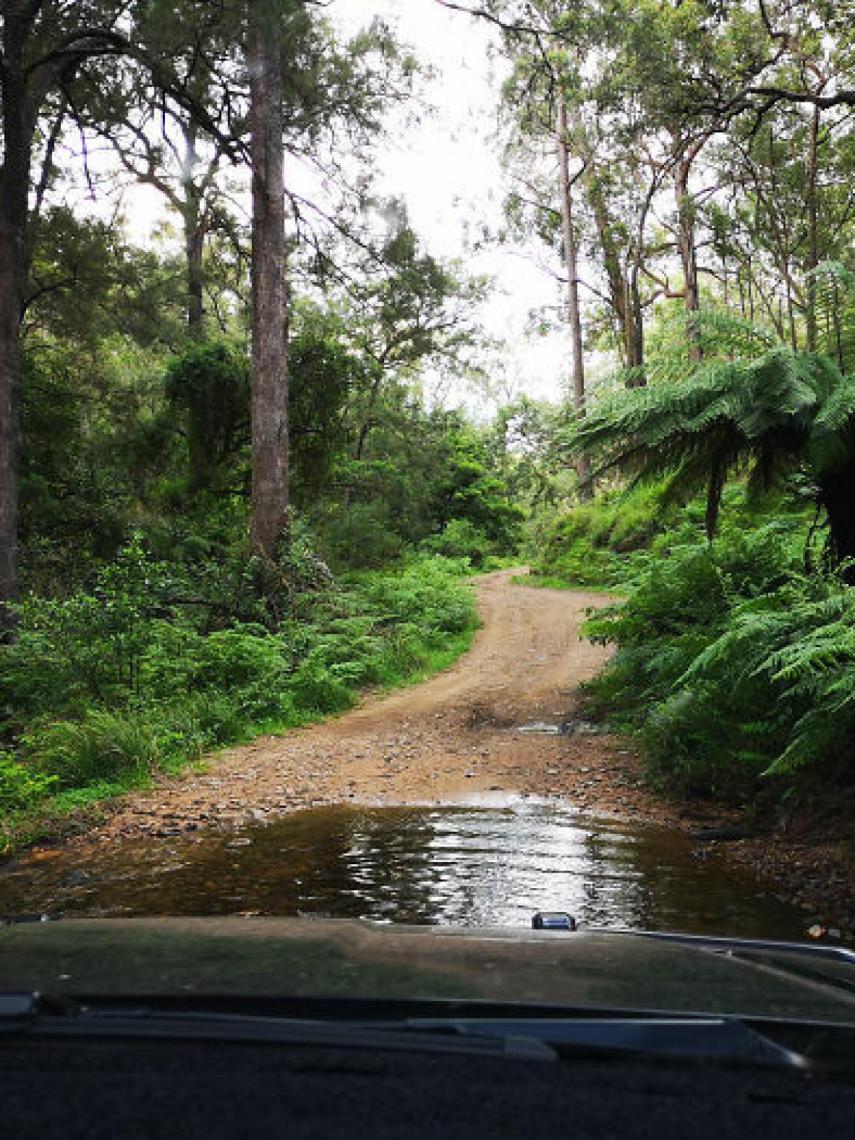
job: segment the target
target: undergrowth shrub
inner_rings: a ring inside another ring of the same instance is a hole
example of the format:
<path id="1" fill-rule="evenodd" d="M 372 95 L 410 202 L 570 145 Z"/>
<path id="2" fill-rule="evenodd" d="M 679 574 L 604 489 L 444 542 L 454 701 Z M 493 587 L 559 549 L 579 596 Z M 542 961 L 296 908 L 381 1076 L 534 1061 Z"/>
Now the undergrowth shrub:
<path id="1" fill-rule="evenodd" d="M 855 748 L 855 597 L 852 588 L 820 575 L 796 577 L 772 593 L 735 606 L 726 630 L 695 661 L 685 675 L 689 685 L 696 679 L 727 675 L 736 689 L 749 685 L 772 698 L 766 700 L 770 762 L 767 772 L 788 777 L 821 765 L 829 775 L 851 779 Z"/>
<path id="2" fill-rule="evenodd" d="M 18 608 L 20 626 L 17 642 L 0 648 L 0 676 L 4 703 L 12 713 L 5 725 L 18 756 L 0 752 L 0 808 L 7 813 L 23 811 L 55 791 L 72 803 L 76 789 L 113 789 L 139 782 L 158 769 L 173 770 L 209 750 L 265 730 L 293 725 L 351 707 L 365 685 L 394 685 L 432 665 L 445 663 L 441 654 L 461 650 L 476 624 L 472 594 L 461 581 L 469 561 L 424 556 L 394 571 L 356 573 L 343 583 L 305 594 L 274 630 L 254 620 L 211 629 L 184 611 L 178 616 L 166 605 L 138 544 L 121 574 L 108 567 L 89 594 L 81 592 L 63 601 L 33 599 Z"/>
<path id="3" fill-rule="evenodd" d="M 31 598 L 15 608 L 19 623 L 16 641 L 4 647 L 0 659 L 0 688 L 15 717 L 27 717 L 49 709 L 52 714 L 80 714 L 90 703 L 115 704 L 140 693 L 142 661 L 160 626 L 155 616 L 163 607 L 162 596 L 168 585 L 168 570 L 147 556 L 141 537 L 136 534 L 112 563 L 101 568 L 90 591 L 79 591 L 64 599 Z"/>
<path id="4" fill-rule="evenodd" d="M 467 559 L 473 567 L 478 568 L 484 566 L 490 556 L 496 553 L 494 545 L 486 534 L 469 519 L 457 518 L 448 522 L 440 533 L 428 537 L 421 542 L 419 549 L 429 554 L 439 555 L 450 558 Z"/>
<path id="5" fill-rule="evenodd" d="M 322 549 L 335 568 L 346 567 L 360 569 L 379 568 L 400 558 L 404 549 L 404 542 L 399 534 L 387 505 L 380 502 L 356 502 L 332 510 L 323 522 L 321 532 Z"/>
<path id="6" fill-rule="evenodd" d="M 42 772 L 32 771 L 16 761 L 9 751 L 0 751 L 0 816 L 13 812 L 43 799 L 53 790 L 57 783 L 57 777 Z"/>
<path id="7" fill-rule="evenodd" d="M 581 586 L 633 586 L 650 565 L 683 547 L 701 544 L 705 539 L 705 502 L 702 496 L 681 504 L 670 499 L 666 482 L 645 483 L 628 491 L 612 492 L 560 514 L 540 538 L 532 562 L 533 573 Z M 805 539 L 811 527 L 811 508 L 797 495 L 790 492 L 761 493 L 733 483 L 723 493 L 718 535 L 727 543 L 729 536 L 759 530 L 773 522 L 788 539 L 789 552 L 801 561 L 805 558 Z"/>
<path id="8" fill-rule="evenodd" d="M 333 668 L 326 665 L 316 657 L 311 655 L 295 672 L 291 681 L 291 691 L 297 706 L 313 713 L 330 713 L 342 711 L 352 705 L 355 699 L 354 689 L 348 685 L 347 681 L 336 675 Z"/>
<path id="9" fill-rule="evenodd" d="M 471 595 L 457 584 L 457 579 L 468 571 L 468 560 L 434 557 L 415 561 L 397 573 L 379 573 L 363 580 L 360 591 L 367 603 L 373 607 L 382 621 L 390 625 L 400 623 L 417 623 L 424 633 L 460 633 L 473 624 L 473 604 Z"/>
<path id="10" fill-rule="evenodd" d="M 792 783 L 799 769 L 843 771 L 851 761 L 850 735 L 855 727 L 855 603 L 848 588 L 819 574 L 805 574 L 789 524 L 771 523 L 752 532 L 731 529 L 715 543 L 676 547 L 667 558 L 651 561 L 627 600 L 598 612 L 585 626 L 589 638 L 617 646 L 617 653 L 589 689 L 592 705 L 617 716 L 625 726 L 640 731 L 648 772 L 656 784 L 683 793 L 738 801 L 758 792 L 763 778 Z"/>
<path id="11" fill-rule="evenodd" d="M 160 755 L 155 734 L 148 719 L 140 713 L 91 708 L 80 721 L 47 721 L 34 725 L 23 737 L 24 747 L 40 770 L 56 777 L 58 789 L 83 786 L 97 781 L 139 778 L 154 770 Z"/>
<path id="12" fill-rule="evenodd" d="M 558 516 L 547 531 L 535 555 L 532 567 L 534 573 L 585 586 L 614 585 L 622 576 L 622 556 L 642 550 L 675 519 L 675 509 L 664 504 L 664 484 L 642 486 L 630 492 L 612 492 L 589 503 L 583 503 Z"/>

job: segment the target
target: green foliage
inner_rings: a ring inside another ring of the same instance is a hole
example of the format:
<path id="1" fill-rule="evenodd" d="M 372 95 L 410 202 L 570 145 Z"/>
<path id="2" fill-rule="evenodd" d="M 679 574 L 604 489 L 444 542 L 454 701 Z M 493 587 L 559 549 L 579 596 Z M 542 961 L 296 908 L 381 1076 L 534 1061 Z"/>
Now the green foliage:
<path id="1" fill-rule="evenodd" d="M 300 330 L 289 342 L 289 426 L 291 482 L 292 499 L 299 508 L 309 504 L 328 489 L 337 465 L 343 461 L 348 441 L 347 400 L 367 387 L 371 377 L 371 364 L 348 345 L 344 323 L 333 313 L 325 313 L 304 304 L 299 307 Z"/>
<path id="2" fill-rule="evenodd" d="M 778 344 L 777 338 L 767 330 L 720 307 L 708 307 L 695 312 L 688 318 L 681 305 L 677 308 L 665 307 L 658 313 L 647 335 L 644 375 L 648 386 L 685 381 L 687 373 L 686 332 L 691 331 L 696 346 L 706 365 L 756 359 L 773 350 Z"/>
<path id="3" fill-rule="evenodd" d="M 523 511 L 514 500 L 510 461 L 495 448 L 491 433 L 473 428 L 458 413 L 438 411 L 426 413 L 418 402 L 388 391 L 362 458 L 342 464 L 339 476 L 347 491 L 340 502 L 333 502 L 314 514 L 321 549 L 336 569 L 378 568 L 401 556 L 405 549 L 429 541 L 425 549 L 455 556 L 464 533 L 476 541 L 471 554 L 478 559 L 481 540 L 475 538 L 475 531 L 484 537 L 483 557 L 512 554 L 521 540 Z M 450 531 L 454 546 L 447 547 L 439 537 L 450 523 L 469 525 Z"/>
<path id="4" fill-rule="evenodd" d="M 165 393 L 170 405 L 183 411 L 187 418 L 187 441 L 190 488 L 195 491 L 208 487 L 230 458 L 248 442 L 250 394 L 249 364 L 245 350 L 224 342 L 210 342 L 193 346 L 169 362 L 165 377 Z"/>
<path id="5" fill-rule="evenodd" d="M 65 796 L 87 788 L 108 790 L 137 782 L 263 728 L 278 729 L 350 707 L 366 685 L 395 686 L 427 669 L 442 667 L 466 646 L 475 626 L 473 597 L 460 580 L 469 567 L 467 561 L 422 557 L 395 571 L 355 574 L 340 588 L 327 577 L 275 628 L 247 620 L 212 629 L 175 615 L 162 599 L 176 584 L 146 553 L 138 535 L 100 572 L 91 593 L 79 592 L 67 600 L 32 599 L 20 607 L 18 640 L 0 648 L 0 683 L 13 718 L 18 758 L 0 752 L 0 805 L 17 814 L 35 806 L 55 791 Z M 311 563 L 305 538 L 296 541 L 290 559 L 296 568 Z"/>
<path id="6" fill-rule="evenodd" d="M 855 274 L 845 265 L 838 261 L 829 260 L 821 263 L 807 276 L 815 295 L 815 310 L 820 346 L 825 353 L 836 361 L 842 372 L 850 371 L 855 365 Z"/>
<path id="7" fill-rule="evenodd" d="M 766 488 L 803 464 L 816 482 L 816 501 L 827 507 L 832 554 L 842 560 L 854 553 L 852 530 L 840 508 L 841 500 L 852 493 L 855 473 L 855 377 L 843 375 L 827 358 L 778 347 L 755 359 L 704 363 L 687 377 L 621 393 L 599 404 L 579 428 L 577 446 L 601 459 L 604 468 L 614 467 L 639 479 L 668 477 L 668 497 L 682 502 L 707 486 L 706 528 L 711 539 L 716 531 L 721 495 L 729 474 L 743 466 L 753 486 Z"/>
<path id="8" fill-rule="evenodd" d="M 32 598 L 17 607 L 20 627 L 17 639 L 0 652 L 0 688 L 16 716 L 26 716 L 45 709 L 66 713 L 93 701 L 108 702 L 139 693 L 142 661 L 157 628 L 150 616 L 157 611 L 168 576 L 165 568 L 147 557 L 140 534 L 136 534 L 113 561 L 101 569 L 90 592 L 80 591 L 65 599 Z"/>
<path id="9" fill-rule="evenodd" d="M 482 567 L 491 553 L 491 544 L 486 534 L 469 519 L 462 518 L 450 520 L 439 534 L 430 536 L 420 544 L 420 548 L 430 553 L 438 554 L 450 558 L 467 559 L 473 567 Z"/>
<path id="10" fill-rule="evenodd" d="M 347 681 L 338 676 L 335 662 L 331 664 L 324 662 L 324 654 L 310 655 L 295 672 L 292 681 L 292 690 L 295 698 L 300 707 L 316 714 L 332 713 L 342 711 L 352 705 L 355 699 L 354 690 L 348 686 Z"/>
<path id="11" fill-rule="evenodd" d="M 113 780 L 130 777 L 139 778 L 153 771 L 159 760 L 157 741 L 146 718 L 141 713 L 119 712 L 101 708 L 88 710 L 80 721 L 65 720 L 36 722 L 22 738 L 26 754 L 41 771 L 56 778 L 58 787 L 62 789 L 85 786 L 100 780 Z"/>
<path id="12" fill-rule="evenodd" d="M 399 524 L 388 505 L 380 501 L 354 501 L 338 506 L 332 506 L 320 524 L 320 542 L 332 566 L 356 569 L 368 569 L 381 567 L 401 558 L 405 543 L 399 531 Z"/>
<path id="13" fill-rule="evenodd" d="M 855 599 L 851 590 L 834 581 L 819 577 L 794 579 L 775 592 L 735 607 L 725 632 L 701 654 L 686 675 L 687 681 L 728 672 L 737 685 L 747 682 L 764 687 L 773 695 L 785 732 L 777 741 L 777 752 L 768 767 L 769 774 L 793 774 L 821 763 L 838 777 L 851 777 L 853 733 L 855 729 Z"/>
<path id="14" fill-rule="evenodd" d="M 9 751 L 0 751 L 0 817 L 28 806 L 45 798 L 54 788 L 57 782 L 57 777 L 34 771 L 16 762 Z"/>
<path id="15" fill-rule="evenodd" d="M 590 638 L 618 646 L 616 655 L 591 687 L 591 700 L 640 733 L 648 771 L 655 783 L 683 794 L 741 800 L 755 795 L 771 778 L 780 788 L 818 777 L 851 780 L 851 742 L 855 721 L 855 600 L 839 581 L 803 572 L 803 528 L 791 523 L 768 522 L 754 529 L 727 527 L 719 543 L 672 546 L 667 558 L 651 558 L 627 601 L 598 612 L 586 625 Z"/>
<path id="16" fill-rule="evenodd" d="M 622 557 L 644 549 L 678 517 L 676 507 L 665 504 L 665 486 L 660 483 L 641 486 L 627 492 L 613 492 L 594 501 L 576 506 L 556 517 L 538 545 L 532 569 L 535 574 L 582 586 L 605 586 L 618 584 L 626 578 L 635 560 Z"/>

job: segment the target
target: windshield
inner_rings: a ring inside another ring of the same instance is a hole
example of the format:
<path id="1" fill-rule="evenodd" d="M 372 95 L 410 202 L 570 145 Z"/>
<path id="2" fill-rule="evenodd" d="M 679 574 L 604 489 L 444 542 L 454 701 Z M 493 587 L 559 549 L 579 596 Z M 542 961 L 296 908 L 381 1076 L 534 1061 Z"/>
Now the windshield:
<path id="1" fill-rule="evenodd" d="M 852 29 L 824 3 L 659 5 L 445 0 L 282 0 L 74 5 L 44 0 L 0 13 L 3 73 L 0 178 L 0 843 L 0 989 L 73 994 L 251 994 L 488 1001 L 852 1021 L 855 932 L 851 743 L 854 731 L 855 259 Z M 532 930 L 540 912 L 556 912 L 561 930 Z"/>

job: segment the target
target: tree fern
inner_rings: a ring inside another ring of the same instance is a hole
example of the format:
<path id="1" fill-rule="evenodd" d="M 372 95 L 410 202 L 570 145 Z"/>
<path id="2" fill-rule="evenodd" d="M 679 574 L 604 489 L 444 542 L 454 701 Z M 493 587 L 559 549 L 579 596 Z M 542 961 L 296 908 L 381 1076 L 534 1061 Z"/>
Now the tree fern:
<path id="1" fill-rule="evenodd" d="M 715 533 L 723 488 L 729 474 L 738 466 L 747 469 L 753 486 L 767 485 L 801 465 L 817 487 L 817 499 L 827 509 L 834 551 L 839 559 L 855 555 L 855 530 L 845 514 L 845 499 L 855 496 L 855 376 L 844 377 L 828 358 L 778 346 L 753 359 L 708 361 L 685 377 L 615 394 L 595 405 L 573 435 L 572 448 L 598 461 L 598 474 L 617 468 L 637 481 L 670 474 L 669 495 L 687 498 L 705 484 L 707 489 L 707 534 L 711 540 Z"/>

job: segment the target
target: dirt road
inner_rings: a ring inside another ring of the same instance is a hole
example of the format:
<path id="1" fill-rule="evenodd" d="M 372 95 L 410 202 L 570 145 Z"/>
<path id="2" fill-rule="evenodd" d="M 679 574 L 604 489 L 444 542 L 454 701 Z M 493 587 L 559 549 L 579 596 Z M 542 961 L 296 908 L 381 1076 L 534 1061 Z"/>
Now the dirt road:
<path id="1" fill-rule="evenodd" d="M 536 722 L 557 725 L 573 716 L 578 704 L 577 684 L 595 674 L 608 652 L 580 638 L 580 626 L 589 607 L 603 604 L 603 595 L 534 589 L 512 583 L 513 570 L 483 576 L 475 582 L 482 625 L 469 652 L 452 668 L 421 685 L 381 697 L 369 697 L 362 706 L 334 720 L 225 751 L 212 760 L 208 772 L 159 783 L 153 791 L 135 796 L 101 829 L 101 834 L 174 834 L 180 831 L 265 819 L 297 808 L 335 802 L 407 803 L 461 800 L 499 792 L 560 796 L 581 808 L 657 818 L 655 804 L 638 786 L 634 756 L 613 737 L 591 734 L 583 723 L 580 733 L 549 735 L 528 728 Z"/>
<path id="2" fill-rule="evenodd" d="M 306 807 L 337 803 L 395 804 L 487 802 L 511 795 L 555 797 L 589 815 L 668 825 L 690 832 L 733 822 L 739 815 L 703 801 L 676 802 L 658 797 L 641 780 L 638 758 L 623 740 L 596 732 L 579 719 L 579 683 L 596 673 L 609 652 L 582 639 L 579 631 L 587 609 L 605 602 L 600 594 L 544 590 L 513 584 L 514 571 L 503 571 L 474 581 L 482 623 L 471 650 L 455 666 L 426 683 L 385 696 L 368 697 L 362 706 L 333 720 L 228 750 L 209 759 L 206 771 L 159 779 L 152 791 L 131 795 L 97 827 L 84 822 L 71 843 L 84 858 L 116 840 L 149 837 L 169 852 L 169 837 L 189 834 L 201 841 L 210 828 L 239 828 Z M 728 855 L 754 872 L 780 896 L 800 904 L 817 921 L 843 929 L 855 941 L 855 863 L 846 856 L 845 842 L 815 827 L 802 835 L 765 834 L 724 844 Z M 21 867 L 62 858 L 62 847 L 49 844 L 26 854 Z M 557 726 L 570 720 L 573 731 L 559 734 L 531 730 L 538 724 Z M 701 842 L 696 855 L 703 859 L 709 848 Z"/>

